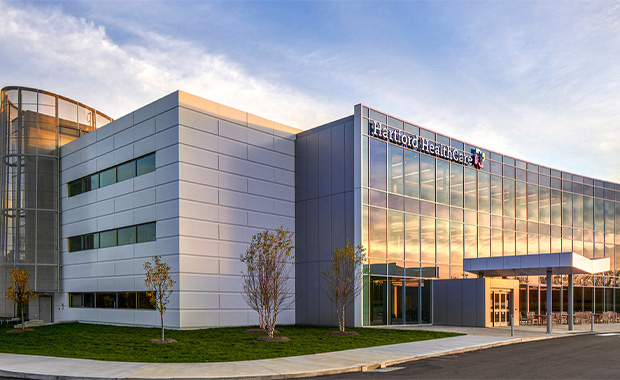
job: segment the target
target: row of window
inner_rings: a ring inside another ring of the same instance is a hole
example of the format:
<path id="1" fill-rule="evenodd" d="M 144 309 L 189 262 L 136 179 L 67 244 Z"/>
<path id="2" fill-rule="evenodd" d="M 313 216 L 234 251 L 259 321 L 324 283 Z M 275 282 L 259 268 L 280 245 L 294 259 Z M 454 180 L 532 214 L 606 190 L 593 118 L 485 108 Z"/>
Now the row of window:
<path id="1" fill-rule="evenodd" d="M 558 228 L 530 223 L 502 227 L 501 223 L 495 228 L 422 216 L 372 207 L 363 207 L 363 227 L 362 244 L 367 247 L 372 274 L 384 274 L 386 270 L 391 274 L 418 277 L 421 262 L 423 268 L 435 264 L 449 264 L 453 267 L 462 267 L 463 258 L 492 257 L 558 252 L 574 252 L 589 258 L 611 257 L 611 268 L 620 270 L 620 235 L 598 233 L 589 235 L 582 230 L 567 228 Z M 427 273 L 423 277 L 435 277 Z M 461 269 L 455 274 L 462 275 Z"/>
<path id="2" fill-rule="evenodd" d="M 103 308 L 126 309 L 154 309 L 145 292 L 89 292 L 85 293 L 69 293 L 69 306 L 73 308 Z"/>
<path id="3" fill-rule="evenodd" d="M 538 184 L 538 173 L 541 173 L 541 181 L 549 181 L 549 177 L 556 177 L 564 180 L 577 182 L 572 186 L 583 184 L 607 189 L 620 191 L 620 185 L 575 175 L 548 168 L 501 155 L 500 154 L 479 149 L 486 154 L 487 164 L 482 170 L 502 175 L 513 178 L 520 179 L 530 182 L 535 180 Z M 399 129 L 411 134 L 420 136 L 426 139 L 433 141 L 470 153 L 474 147 L 454 139 L 432 132 L 411 124 L 392 117 L 388 117 L 381 113 L 364 107 L 363 112 L 363 116 L 368 117 L 396 129 Z M 368 120 L 363 118 L 363 132 L 368 135 Z M 545 175 L 547 179 L 542 179 Z"/>
<path id="4" fill-rule="evenodd" d="M 367 159 L 364 160 L 364 185 L 373 188 L 397 194 L 443 204 L 456 206 L 530 221 L 610 232 L 620 232 L 620 203 L 561 191 L 498 176 L 468 168 L 409 150 L 373 139 L 369 139 Z M 617 224 L 613 219 L 619 219 Z"/>
<path id="5" fill-rule="evenodd" d="M 85 250 L 110 247 L 131 244 L 153 241 L 156 241 L 156 222 L 149 223 L 125 227 L 82 235 L 68 238 L 69 252 L 73 252 Z"/>
<path id="6" fill-rule="evenodd" d="M 118 165 L 113 167 L 73 181 L 68 183 L 68 196 L 70 197 L 113 184 L 119 182 L 154 171 L 156 163 L 155 153 L 152 153 Z"/>

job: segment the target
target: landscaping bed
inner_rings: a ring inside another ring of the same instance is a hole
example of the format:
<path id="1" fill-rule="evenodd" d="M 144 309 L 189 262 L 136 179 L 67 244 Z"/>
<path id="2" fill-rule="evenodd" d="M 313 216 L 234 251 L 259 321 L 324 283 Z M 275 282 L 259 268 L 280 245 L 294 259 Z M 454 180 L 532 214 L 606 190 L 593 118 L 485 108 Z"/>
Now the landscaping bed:
<path id="1" fill-rule="evenodd" d="M 291 341 L 256 341 L 257 337 L 266 335 L 246 333 L 247 327 L 217 328 L 179 331 L 166 329 L 166 338 L 177 340 L 172 344 L 150 344 L 149 340 L 159 338 L 160 328 L 125 327 L 78 323 L 63 323 L 38 327 L 29 332 L 17 334 L 8 334 L 9 326 L 0 327 L 0 352 L 9 353 L 130 362 L 214 362 L 251 360 L 310 354 L 455 336 L 462 334 L 429 331 L 364 328 L 351 328 L 346 330 L 356 332 L 361 335 L 347 336 L 329 334 L 329 332 L 336 331 L 338 327 L 288 326 L 278 326 L 279 333 L 274 336 L 288 337 Z"/>

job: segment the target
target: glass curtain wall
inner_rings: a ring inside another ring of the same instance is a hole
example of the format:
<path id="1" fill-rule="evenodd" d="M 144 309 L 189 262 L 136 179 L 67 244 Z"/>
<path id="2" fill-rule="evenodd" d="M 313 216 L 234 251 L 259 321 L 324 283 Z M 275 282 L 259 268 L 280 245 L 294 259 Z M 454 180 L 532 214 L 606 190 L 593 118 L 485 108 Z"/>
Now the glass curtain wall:
<path id="1" fill-rule="evenodd" d="M 363 244 L 369 249 L 370 291 L 364 295 L 373 306 L 364 319 L 368 324 L 432 323 L 430 278 L 464 278 L 472 275 L 462 271 L 462 258 L 470 258 L 572 251 L 587 257 L 610 257 L 613 270 L 598 276 L 575 276 L 575 292 L 581 296 L 581 308 L 586 311 L 599 310 L 620 312 L 620 294 L 614 290 L 620 285 L 620 185 L 570 174 L 483 150 L 487 159 L 481 169 L 456 163 L 371 136 L 366 128 L 363 132 Z M 469 154 L 475 147 L 363 107 L 362 125 L 367 126 L 370 120 L 442 144 Z M 545 299 L 540 292 L 546 290 L 546 283 L 537 277 L 519 277 L 524 293 L 528 294 L 529 302 L 523 301 L 528 310 L 538 311 Z M 562 298 L 568 282 L 566 278 L 554 285 L 554 308 L 565 307 Z M 600 284 L 598 293 L 592 291 L 594 284 Z M 588 287 L 594 296 L 586 297 Z"/>
<path id="2" fill-rule="evenodd" d="M 0 92 L 0 119 L 2 148 L 0 152 L 2 165 L 0 175 L 1 189 L 0 244 L 2 252 L 0 260 L 0 316 L 13 316 L 13 302 L 3 297 L 11 283 L 10 269 L 16 267 L 27 269 L 30 274 L 30 286 L 38 292 L 52 292 L 58 290 L 59 182 L 59 146 L 112 121 L 108 117 L 78 103 L 48 92 L 27 88 L 7 87 Z"/>

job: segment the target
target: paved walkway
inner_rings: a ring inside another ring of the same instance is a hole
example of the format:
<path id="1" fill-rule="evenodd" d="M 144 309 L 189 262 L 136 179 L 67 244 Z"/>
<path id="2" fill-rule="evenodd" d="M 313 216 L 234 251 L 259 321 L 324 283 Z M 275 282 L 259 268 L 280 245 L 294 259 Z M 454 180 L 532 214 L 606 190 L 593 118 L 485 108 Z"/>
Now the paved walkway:
<path id="1" fill-rule="evenodd" d="M 337 373 L 362 371 L 413 360 L 436 356 L 469 351 L 532 340 L 552 338 L 590 332 L 590 326 L 576 326 L 576 332 L 568 332 L 567 326 L 554 326 L 553 334 L 546 334 L 544 327 L 532 326 L 519 326 L 515 328 L 515 337 L 510 337 L 510 327 L 494 328 L 470 328 L 439 326 L 413 327 L 392 327 L 397 328 L 436 330 L 462 332 L 469 335 L 441 339 L 350 350 L 293 357 L 237 362 L 205 363 L 137 363 L 115 362 L 9 354 L 0 354 L 0 376 L 24 378 L 49 379 L 121 379 L 125 378 L 138 379 L 258 378 L 269 379 L 304 377 Z M 620 324 L 595 325 L 595 332 L 620 332 Z"/>

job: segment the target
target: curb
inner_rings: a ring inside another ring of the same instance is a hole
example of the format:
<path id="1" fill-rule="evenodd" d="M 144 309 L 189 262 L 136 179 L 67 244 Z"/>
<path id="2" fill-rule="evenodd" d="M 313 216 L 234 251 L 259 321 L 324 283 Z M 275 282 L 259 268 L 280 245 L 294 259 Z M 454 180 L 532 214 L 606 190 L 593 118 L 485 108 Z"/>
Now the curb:
<path id="1" fill-rule="evenodd" d="M 313 371 L 309 372 L 267 375 L 243 376 L 211 377 L 174 377 L 165 379 L 185 380 L 208 379 L 262 379 L 266 380 L 303 378 L 347 373 L 364 372 L 385 368 L 394 365 L 431 358 L 465 353 L 483 350 L 515 344 L 544 340 L 568 337 L 576 335 L 584 335 L 596 333 L 598 332 L 587 331 L 567 334 L 525 338 L 516 338 L 503 342 L 493 343 L 423 355 L 414 356 L 402 359 L 358 365 L 347 367 Z M 121 377 L 110 377 L 50 375 L 10 371 L 0 369 L 0 377 L 10 377 L 22 379 L 63 380 L 100 380 L 104 379 L 117 380 L 153 380 L 157 378 Z"/>

